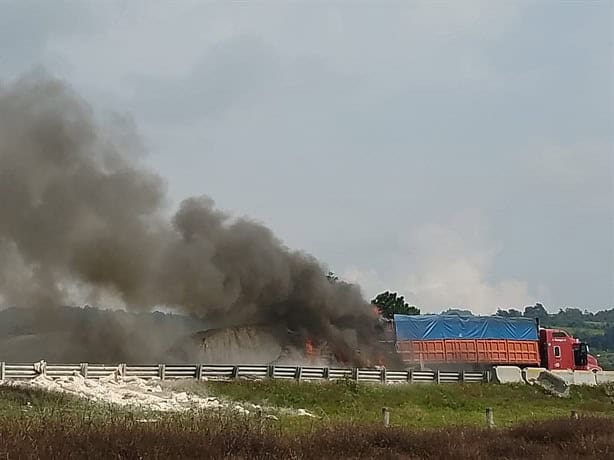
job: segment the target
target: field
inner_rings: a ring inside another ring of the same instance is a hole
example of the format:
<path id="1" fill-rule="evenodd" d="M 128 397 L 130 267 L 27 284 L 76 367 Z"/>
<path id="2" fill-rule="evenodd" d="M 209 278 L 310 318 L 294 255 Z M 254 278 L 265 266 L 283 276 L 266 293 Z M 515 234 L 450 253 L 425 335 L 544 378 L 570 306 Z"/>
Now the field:
<path id="1" fill-rule="evenodd" d="M 316 414 L 317 418 L 279 415 L 274 419 L 256 415 L 240 416 L 220 412 L 204 411 L 179 414 L 157 414 L 129 411 L 39 390 L 0 387 L 0 459 L 41 458 L 308 458 L 422 458 L 426 459 L 513 458 L 575 458 L 613 458 L 614 400 L 612 388 L 574 388 L 570 399 L 558 399 L 530 386 L 509 386 L 478 384 L 456 385 L 369 386 L 346 382 L 318 384 L 271 381 L 213 382 L 198 384 L 186 381 L 169 384 L 180 390 L 218 395 L 271 407 L 302 408 Z M 497 429 L 486 429 L 484 421 L 485 407 L 493 407 Z M 391 410 L 391 428 L 383 428 L 381 421 L 381 409 L 384 405 Z M 580 420 L 570 420 L 570 410 L 579 411 Z"/>
<path id="2" fill-rule="evenodd" d="M 434 428 L 456 425 L 483 426 L 485 418 L 485 411 L 488 406 L 494 410 L 497 426 L 508 426 L 522 422 L 567 417 L 573 409 L 582 414 L 604 416 L 614 416 L 614 388 L 608 386 L 598 387 L 572 387 L 571 398 L 563 399 L 548 394 L 539 387 L 527 385 L 459 384 L 426 384 L 389 386 L 360 384 L 350 381 L 341 381 L 325 384 L 276 381 L 210 382 L 206 387 L 211 391 L 233 399 L 274 406 L 306 409 L 319 417 L 318 422 L 380 422 L 382 406 L 390 409 L 392 425 L 415 428 Z M 192 391 L 202 391 L 203 386 L 196 386 Z M 184 383 L 188 388 L 194 384 Z"/>

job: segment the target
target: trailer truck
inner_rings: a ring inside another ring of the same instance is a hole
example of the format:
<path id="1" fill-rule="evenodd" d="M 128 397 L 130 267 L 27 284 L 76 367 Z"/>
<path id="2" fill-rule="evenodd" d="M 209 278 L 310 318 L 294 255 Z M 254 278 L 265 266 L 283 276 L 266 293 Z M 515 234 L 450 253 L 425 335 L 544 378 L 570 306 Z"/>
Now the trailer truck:
<path id="1" fill-rule="evenodd" d="M 522 367 L 541 367 L 551 370 L 583 370 L 598 371 L 602 370 L 595 357 L 591 355 L 587 344 L 559 329 L 541 328 L 538 320 L 522 317 L 438 315 L 395 315 L 390 326 L 397 354 L 407 367 L 447 370 L 468 369 L 482 369 L 497 365 L 512 365 Z"/>

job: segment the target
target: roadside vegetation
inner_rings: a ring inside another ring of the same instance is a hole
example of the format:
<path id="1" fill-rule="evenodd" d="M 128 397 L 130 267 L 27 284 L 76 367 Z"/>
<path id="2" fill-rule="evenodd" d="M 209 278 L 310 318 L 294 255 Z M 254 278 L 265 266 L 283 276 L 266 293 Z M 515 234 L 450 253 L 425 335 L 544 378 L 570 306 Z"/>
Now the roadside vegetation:
<path id="1" fill-rule="evenodd" d="M 352 382 L 304 383 L 269 381 L 209 382 L 198 384 L 188 381 L 171 383 L 175 388 L 216 395 L 273 406 L 305 409 L 316 414 L 318 418 L 281 416 L 277 418 L 262 417 L 257 414 L 235 415 L 211 410 L 171 414 L 138 413 L 113 406 L 96 404 L 70 396 L 33 389 L 0 387 L 0 459 L 60 458 L 64 459 L 221 458 L 316 459 L 321 458 L 473 459 L 505 458 L 510 459 L 609 458 L 614 450 L 614 399 L 611 387 L 575 388 L 570 399 L 561 399 L 547 395 L 537 387 L 472 384 L 386 386 L 359 384 Z M 483 412 L 487 406 L 494 408 L 496 429 L 486 429 Z M 383 405 L 391 409 L 391 427 L 384 428 L 380 419 Z M 571 409 L 579 411 L 580 420 L 570 420 L 569 413 Z"/>
<path id="2" fill-rule="evenodd" d="M 317 421 L 309 420 L 310 424 L 347 421 L 354 422 L 379 422 L 383 406 L 389 408 L 391 424 L 396 426 L 418 428 L 435 428 L 454 425 L 482 426 L 485 422 L 485 410 L 489 407 L 493 409 L 497 426 L 508 426 L 524 422 L 564 417 L 568 417 L 572 410 L 584 415 L 614 416 L 614 386 L 586 387 L 571 387 L 571 398 L 560 398 L 549 394 L 539 387 L 530 385 L 452 384 L 377 385 L 361 384 L 349 380 L 323 383 L 299 383 L 292 381 L 265 380 L 258 381 L 209 382 L 201 385 L 191 382 L 180 383 L 185 389 L 195 392 L 208 392 L 239 401 L 247 401 L 257 404 L 306 410 L 318 416 Z M 305 425 L 306 419 L 288 421 L 301 426 Z"/>

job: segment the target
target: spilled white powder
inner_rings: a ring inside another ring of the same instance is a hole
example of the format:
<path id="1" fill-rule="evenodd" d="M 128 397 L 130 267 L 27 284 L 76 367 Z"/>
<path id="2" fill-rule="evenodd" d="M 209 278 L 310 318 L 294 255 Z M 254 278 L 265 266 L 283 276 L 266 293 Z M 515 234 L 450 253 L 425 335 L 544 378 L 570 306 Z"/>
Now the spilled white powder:
<path id="1" fill-rule="evenodd" d="M 127 377 L 120 377 L 115 373 L 99 379 L 86 379 L 77 372 L 72 376 L 52 378 L 44 375 L 25 381 L 10 381 L 0 382 L 5 385 L 23 387 L 31 387 L 68 394 L 94 401 L 104 403 L 109 403 L 124 407 L 164 412 L 174 411 L 178 412 L 190 410 L 224 410 L 246 415 L 255 412 L 262 411 L 262 406 L 246 402 L 227 401 L 216 397 L 210 397 L 169 389 L 163 389 L 160 385 L 160 381 L 155 379 L 146 380 L 131 376 Z M 286 409 L 277 409 L 282 413 L 313 417 L 311 413 L 303 409 L 294 410 Z"/>

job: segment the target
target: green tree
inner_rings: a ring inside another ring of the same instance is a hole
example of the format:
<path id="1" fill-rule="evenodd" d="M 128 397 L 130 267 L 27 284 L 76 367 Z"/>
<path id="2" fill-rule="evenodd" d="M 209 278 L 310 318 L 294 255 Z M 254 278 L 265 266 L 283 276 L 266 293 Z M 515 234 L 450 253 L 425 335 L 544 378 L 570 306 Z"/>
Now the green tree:
<path id="1" fill-rule="evenodd" d="M 531 318 L 537 318 L 541 321 L 547 320 L 549 316 L 543 305 L 540 303 L 536 303 L 535 306 L 527 306 L 525 307 L 523 316 Z"/>
<path id="2" fill-rule="evenodd" d="M 472 316 L 474 316 L 472 311 L 471 313 L 471 311 L 467 309 L 453 308 L 449 308 L 446 310 L 442 311 L 443 316 L 444 315 L 455 315 L 463 317 Z"/>
<path id="3" fill-rule="evenodd" d="M 420 315 L 420 310 L 415 306 L 410 306 L 405 300 L 403 296 L 398 296 L 398 294 L 387 291 L 375 296 L 377 297 L 370 302 L 376 306 L 384 318 L 391 319 L 393 318 L 394 314 L 415 315 Z"/>
<path id="4" fill-rule="evenodd" d="M 511 308 L 508 310 L 501 309 L 499 308 L 496 313 L 495 315 L 497 316 L 506 317 L 522 317 L 523 313 L 521 311 Z"/>

